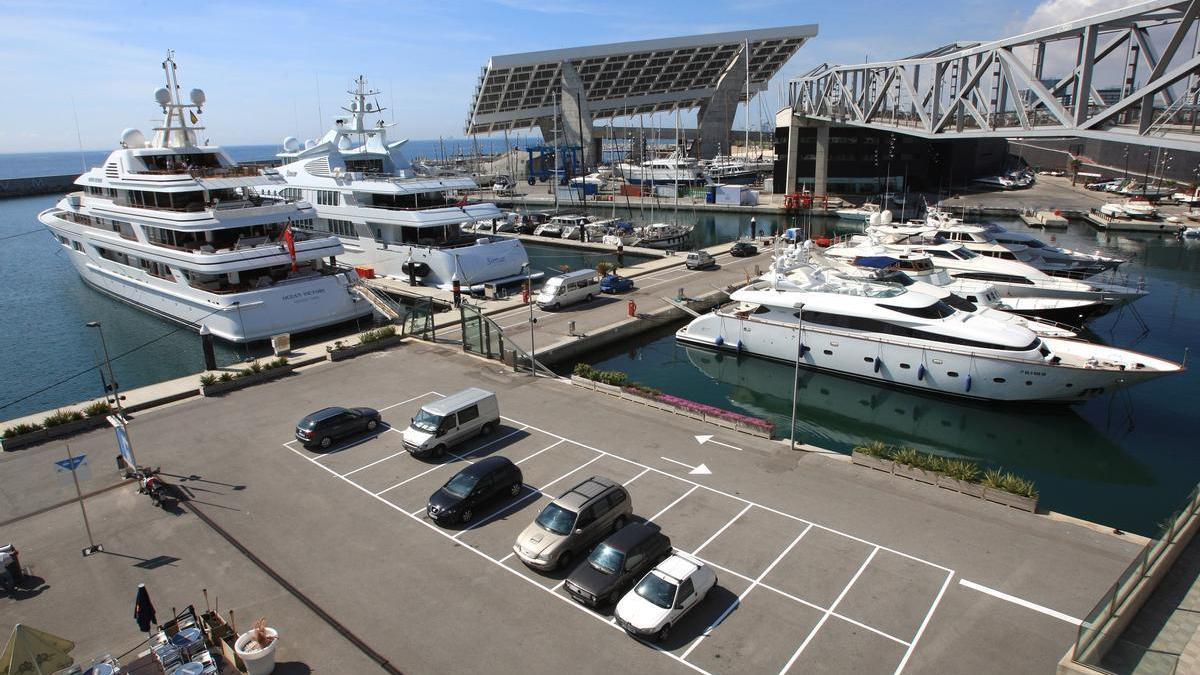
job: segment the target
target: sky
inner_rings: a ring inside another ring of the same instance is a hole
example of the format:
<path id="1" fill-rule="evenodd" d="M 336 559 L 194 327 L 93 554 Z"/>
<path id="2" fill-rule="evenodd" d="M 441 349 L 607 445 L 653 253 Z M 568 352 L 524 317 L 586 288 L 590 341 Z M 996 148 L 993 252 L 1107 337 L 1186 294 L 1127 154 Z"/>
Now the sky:
<path id="1" fill-rule="evenodd" d="M 277 144 L 286 136 L 317 137 L 328 127 L 354 77 L 361 74 L 384 93 L 379 97 L 401 138 L 460 137 L 479 72 L 492 55 L 691 34 L 816 23 L 820 33 L 785 66 L 750 109 L 754 125 L 786 103 L 786 81 L 824 62 L 841 64 L 902 57 L 956 41 L 997 39 L 1127 5 L 1128 0 L 910 0 L 898 11 L 896 2 L 885 0 L 690 0 L 683 2 L 492 0 L 423 2 L 351 0 L 271 2 L 217 0 L 113 3 L 100 0 L 0 0 L 0 153 L 111 149 L 128 126 L 147 130 L 162 119 L 151 93 L 163 84 L 161 63 L 168 49 L 174 49 L 183 91 L 198 87 L 208 93 L 204 121 L 211 141 L 224 145 Z"/>

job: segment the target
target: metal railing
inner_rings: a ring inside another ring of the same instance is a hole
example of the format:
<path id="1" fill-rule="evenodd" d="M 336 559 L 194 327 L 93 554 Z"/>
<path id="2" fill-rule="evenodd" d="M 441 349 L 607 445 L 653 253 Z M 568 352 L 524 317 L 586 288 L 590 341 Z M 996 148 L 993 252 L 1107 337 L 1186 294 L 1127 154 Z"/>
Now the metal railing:
<path id="1" fill-rule="evenodd" d="M 479 308 L 464 302 L 460 307 L 460 312 L 464 351 L 500 361 L 512 367 L 516 371 L 551 373 L 550 369 L 538 362 L 527 352 L 507 338 L 499 325 L 491 319 L 485 316 Z"/>
<path id="2" fill-rule="evenodd" d="M 1188 542 L 1177 542 L 1177 537 L 1192 518 L 1200 514 L 1200 483 L 1190 493 L 1184 504 L 1165 521 L 1158 536 L 1147 543 L 1130 564 L 1085 617 L 1079 627 L 1076 640 L 1072 650 L 1072 660 L 1098 669 L 1105 654 L 1093 648 L 1100 637 L 1105 634 L 1108 623 L 1124 609 L 1124 604 L 1135 590 L 1145 581 L 1152 568 L 1173 545 L 1186 545 Z"/>

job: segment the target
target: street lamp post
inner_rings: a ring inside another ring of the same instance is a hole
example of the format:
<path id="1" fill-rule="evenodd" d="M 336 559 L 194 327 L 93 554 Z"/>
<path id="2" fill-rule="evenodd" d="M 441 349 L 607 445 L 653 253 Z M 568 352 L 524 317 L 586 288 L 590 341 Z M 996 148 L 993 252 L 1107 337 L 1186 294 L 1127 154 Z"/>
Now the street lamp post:
<path id="1" fill-rule="evenodd" d="M 803 303 L 798 303 L 793 307 L 797 310 L 794 315 L 797 319 L 797 343 L 796 358 L 793 381 L 793 387 L 791 407 L 791 425 L 790 434 L 791 450 L 795 451 L 795 434 L 798 385 L 800 362 L 803 355 L 802 313 L 803 307 Z"/>
<path id="2" fill-rule="evenodd" d="M 534 314 L 534 298 L 531 279 L 532 271 L 531 264 L 527 262 L 522 265 L 526 273 L 527 278 L 526 285 L 528 292 L 530 343 L 530 349 L 531 373 L 535 378 L 537 375 L 536 352 L 534 338 L 534 328 L 536 321 Z"/>
<path id="3" fill-rule="evenodd" d="M 97 321 L 91 321 L 86 324 L 87 327 L 98 329 L 105 357 L 105 365 L 108 375 L 109 387 L 111 387 L 119 418 L 124 419 L 123 410 L 120 400 L 119 387 L 112 370 L 110 357 L 102 327 L 101 322 Z M 106 389 L 106 401 L 108 394 Z"/>

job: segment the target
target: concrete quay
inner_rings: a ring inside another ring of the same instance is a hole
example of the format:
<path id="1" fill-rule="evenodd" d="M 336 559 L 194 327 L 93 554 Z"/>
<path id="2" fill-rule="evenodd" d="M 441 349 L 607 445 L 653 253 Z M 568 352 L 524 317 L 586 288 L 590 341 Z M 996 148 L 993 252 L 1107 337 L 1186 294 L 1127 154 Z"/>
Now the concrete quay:
<path id="1" fill-rule="evenodd" d="M 18 197 L 69 192 L 74 189 L 74 181 L 78 178 L 78 174 L 71 174 L 67 175 L 11 178 L 0 179 L 0 199 Z"/>
<path id="2" fill-rule="evenodd" d="M 817 453 L 792 452 L 776 441 L 715 433 L 733 448 L 695 442 L 695 435 L 714 433 L 712 426 L 585 390 L 555 379 L 530 377 L 437 344 L 413 343 L 350 361 L 310 365 L 303 374 L 214 398 L 186 400 L 138 414 L 129 429 L 140 461 L 156 466 L 192 500 L 185 508 L 166 514 L 124 485 L 86 499 L 97 539 L 112 553 L 82 559 L 85 538 L 71 487 L 59 484 L 50 469 L 62 446 L 49 444 L 0 457 L 5 539 L 15 541 L 42 584 L 18 599 L 0 598 L 0 633 L 19 620 L 72 638 L 81 657 L 133 647 L 141 637 L 127 614 L 136 583 L 146 582 L 161 611 L 201 600 L 201 587 L 237 611 L 239 627 L 264 614 L 282 633 L 280 660 L 322 672 L 375 672 L 379 667 L 263 570 L 263 565 L 405 674 L 467 671 L 740 673 L 821 672 L 997 673 L 1050 671 L 1076 635 L 1076 623 L 1136 554 L 1140 541 L 890 478 Z M 656 647 L 631 639 L 613 625 L 608 611 L 586 611 L 562 594 L 562 574 L 542 575 L 527 569 L 510 554 L 515 536 L 552 497 L 592 473 L 626 483 L 636 514 L 660 525 L 678 549 L 696 553 L 717 571 L 719 586 Z M 469 441 L 440 463 L 416 460 L 403 451 L 399 431 L 422 403 L 469 385 L 496 390 L 504 419 L 494 436 Z M 422 517 L 426 497 L 460 467 L 490 453 L 519 462 L 526 486 L 514 501 L 500 501 L 467 526 L 443 529 Z M 369 405 L 384 412 L 385 428 L 319 454 L 295 445 L 291 432 L 298 416 L 325 405 Z M 119 482 L 104 460 L 116 454 L 111 431 L 100 430 L 72 439 L 72 448 L 95 462 L 85 493 Z M 561 647 L 530 649 L 530 636 Z M 200 522 L 191 509 L 201 510 L 221 533 Z M 225 536 L 255 555 L 251 563 Z M 688 473 L 702 462 L 712 474 Z M 588 645 L 584 661 L 571 645 Z"/>

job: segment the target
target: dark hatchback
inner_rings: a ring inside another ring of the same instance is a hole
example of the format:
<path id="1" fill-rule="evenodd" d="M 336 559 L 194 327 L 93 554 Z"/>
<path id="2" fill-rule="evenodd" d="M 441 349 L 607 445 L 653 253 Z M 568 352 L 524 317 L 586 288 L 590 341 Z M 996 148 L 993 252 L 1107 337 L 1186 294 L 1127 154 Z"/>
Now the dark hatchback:
<path id="1" fill-rule="evenodd" d="M 621 596 L 659 562 L 671 553 L 671 540 L 662 533 L 659 527 L 651 523 L 630 523 L 610 536 L 593 550 L 586 563 L 577 567 L 564 583 L 564 587 L 574 600 L 591 607 L 601 607 L 619 600 Z"/>
<path id="2" fill-rule="evenodd" d="M 336 439 L 368 431 L 373 431 L 382 423 L 380 412 L 370 408 L 362 407 L 351 408 L 328 407 L 305 416 L 297 425 L 294 436 L 306 447 L 317 447 L 328 449 Z"/>
<path id="3" fill-rule="evenodd" d="M 756 255 L 759 253 L 758 248 L 753 243 L 742 241 L 738 241 L 729 250 L 730 255 L 734 257 L 746 257 Z"/>
<path id="4" fill-rule="evenodd" d="M 480 460 L 458 472 L 429 498 L 426 511 L 430 518 L 440 524 L 457 522 L 466 523 L 472 520 L 478 507 L 502 496 L 516 497 L 520 493 L 523 482 L 521 470 L 508 459 L 501 456 L 492 456 Z"/>

